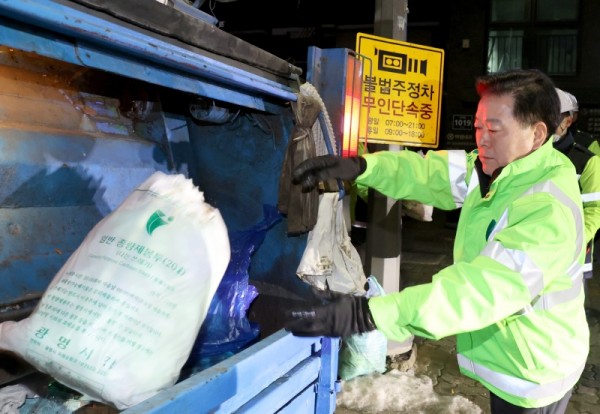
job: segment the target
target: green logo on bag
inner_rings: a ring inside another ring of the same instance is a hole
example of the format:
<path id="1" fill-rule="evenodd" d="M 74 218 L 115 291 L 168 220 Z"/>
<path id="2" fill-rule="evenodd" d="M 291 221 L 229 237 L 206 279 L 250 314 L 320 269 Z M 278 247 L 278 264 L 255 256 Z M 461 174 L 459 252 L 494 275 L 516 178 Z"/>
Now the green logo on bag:
<path id="1" fill-rule="evenodd" d="M 167 217 L 162 211 L 158 210 L 152 214 L 148 220 L 146 224 L 146 229 L 148 234 L 151 235 L 155 229 L 163 225 L 165 225 L 172 221 L 173 221 L 174 217 Z"/>

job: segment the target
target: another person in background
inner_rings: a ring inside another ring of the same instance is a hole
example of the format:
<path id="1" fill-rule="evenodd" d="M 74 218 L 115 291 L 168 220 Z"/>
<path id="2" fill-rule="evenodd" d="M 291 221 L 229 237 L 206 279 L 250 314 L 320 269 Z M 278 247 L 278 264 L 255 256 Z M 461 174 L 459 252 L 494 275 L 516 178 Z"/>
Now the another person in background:
<path id="1" fill-rule="evenodd" d="M 591 146 L 595 140 L 593 136 L 587 132 L 580 129 L 578 124 L 579 110 L 579 105 L 577 100 L 575 96 L 569 92 L 563 90 L 564 93 L 568 98 L 570 110 L 569 111 L 571 119 L 570 126 L 568 127 L 569 131 L 574 137 L 576 142 L 581 145 L 589 148 L 590 144 Z"/>
<path id="2" fill-rule="evenodd" d="M 571 101 L 573 107 L 572 114 L 572 122 L 569 128 L 570 131 L 574 137 L 576 142 L 581 145 L 585 146 L 597 155 L 600 155 L 600 138 L 596 138 L 587 132 L 586 132 L 578 128 L 579 105 L 577 100 L 575 96 L 568 92 L 564 91 L 569 97 Z"/>
<path id="3" fill-rule="evenodd" d="M 600 138 L 596 138 L 588 148 L 589 149 L 597 155 L 600 156 Z"/>
<path id="4" fill-rule="evenodd" d="M 308 192 L 320 182 L 334 178 L 348 180 L 372 187 L 391 198 L 416 200 L 444 210 L 462 208 L 455 237 L 454 263 L 438 272 L 429 282 L 370 299 L 327 291 L 314 291 L 314 301 L 287 311 L 287 330 L 302 336 L 344 336 L 378 329 L 390 339 L 405 335 L 405 331 L 434 340 L 456 334 L 459 367 L 463 374 L 478 381 L 490 391 L 491 412 L 495 414 L 522 413 L 562 414 L 584 369 L 589 349 L 589 330 L 584 309 L 583 268 L 585 250 L 581 196 L 572 162 L 552 148 L 552 136 L 559 123 L 559 100 L 552 80 L 538 70 L 514 70 L 479 77 L 475 86 L 480 98 L 475 118 L 477 150 L 471 151 L 429 151 L 425 158 L 412 151 L 382 151 L 353 158 L 325 156 L 305 160 L 293 171 L 293 179 Z"/>
<path id="5" fill-rule="evenodd" d="M 577 108 L 577 102 L 574 96 L 562 90 L 557 88 L 561 109 L 561 118 L 560 123 L 553 138 L 555 148 L 567 156 L 575 167 L 579 182 L 579 186 L 582 193 L 585 229 L 585 240 L 587 244 L 584 280 L 592 277 L 594 238 L 600 228 L 600 158 L 588 149 L 586 145 L 577 141 L 577 136 L 581 137 L 580 133 L 574 137 L 571 127 Z"/>

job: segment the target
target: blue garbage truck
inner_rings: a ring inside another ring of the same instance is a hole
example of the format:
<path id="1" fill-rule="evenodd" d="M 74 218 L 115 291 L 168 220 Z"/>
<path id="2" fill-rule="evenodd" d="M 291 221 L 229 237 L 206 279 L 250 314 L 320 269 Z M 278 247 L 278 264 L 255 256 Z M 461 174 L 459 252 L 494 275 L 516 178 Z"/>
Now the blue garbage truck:
<path id="1" fill-rule="evenodd" d="M 155 171 L 186 175 L 201 189 L 207 202 L 220 211 L 230 233 L 250 230 L 277 206 L 282 166 L 295 120 L 291 106 L 304 79 L 300 68 L 219 29 L 215 19 L 182 1 L 124 0 L 0 0 L 0 223 L 0 322 L 22 320 L 31 314 L 57 272 L 97 222 L 112 212 L 137 186 Z M 249 282 L 259 293 L 247 312 L 253 326 L 259 326 L 259 336 L 229 356 L 178 381 L 175 385 L 122 412 L 127 413 L 332 413 L 335 409 L 339 341 L 334 338 L 299 338 L 281 329 L 284 308 L 298 299 L 306 284 L 294 274 L 306 243 L 306 234 L 289 234 L 286 216 L 266 226 L 261 242 L 252 252 Z M 0 351 L 0 387 L 14 384 L 38 372 L 28 364 Z M 310 76 L 317 78 L 321 65 L 311 62 Z M 315 49 L 309 59 L 320 60 L 321 52 Z M 330 89 L 342 90 L 336 79 Z M 345 63 L 345 53 L 334 58 Z"/>

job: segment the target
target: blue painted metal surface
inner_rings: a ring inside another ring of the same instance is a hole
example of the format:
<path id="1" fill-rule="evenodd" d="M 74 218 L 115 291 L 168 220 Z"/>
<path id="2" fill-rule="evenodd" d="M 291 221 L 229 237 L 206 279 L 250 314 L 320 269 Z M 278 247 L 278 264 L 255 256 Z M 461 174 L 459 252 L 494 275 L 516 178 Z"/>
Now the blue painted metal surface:
<path id="1" fill-rule="evenodd" d="M 286 100 L 296 100 L 296 95 L 289 87 L 208 57 L 174 44 L 96 17 L 51 0 L 32 0 L 22 1 L 0 0 L 0 15 L 7 17 L 0 22 L 3 27 L 0 40 L 4 44 L 73 63 L 117 73 L 156 84 L 254 108 L 264 110 L 261 95 L 267 95 Z M 67 35 L 57 39 L 56 34 Z"/>
<path id="2" fill-rule="evenodd" d="M 328 110 L 332 124 L 338 150 L 341 151 L 342 145 L 341 140 L 343 129 L 343 123 L 345 92 L 346 87 L 345 82 L 340 82 L 340 74 L 347 74 L 347 60 L 350 50 L 345 48 L 323 49 L 313 46 L 308 47 L 307 66 L 307 80 L 318 90 L 320 95 Z"/>
<path id="3" fill-rule="evenodd" d="M 344 103 L 345 99 L 346 87 L 345 82 L 340 82 L 339 74 L 347 74 L 347 58 L 350 50 L 345 48 L 323 49 L 311 45 L 308 50 L 307 77 L 307 81 L 317 88 L 323 101 L 328 109 L 336 142 L 336 147 L 340 156 L 342 145 L 341 140 L 343 128 Z M 341 200 L 345 195 L 343 181 L 338 179 L 339 197 Z M 328 136 L 326 139 L 327 148 L 330 155 L 334 152 Z"/>
<path id="4" fill-rule="evenodd" d="M 336 394 L 340 389 L 340 381 L 338 381 L 338 359 L 339 339 L 335 338 L 324 338 L 322 345 L 321 358 L 321 373 L 318 384 L 319 390 L 317 397 L 317 412 L 324 413 L 334 413 L 336 405 Z"/>
<path id="5" fill-rule="evenodd" d="M 294 119 L 287 103 L 297 97 L 287 86 L 127 28 L 86 15 L 57 2 L 45 0 L 0 1 L 0 84 L 0 240 L 0 317 L 10 313 L 10 304 L 38 297 L 92 227 L 115 208 L 140 183 L 156 170 L 189 175 L 204 194 L 207 201 L 220 210 L 230 231 L 245 230 L 262 220 L 263 205 L 276 206 L 280 171 Z M 332 413 L 335 407 L 338 340 L 329 338 L 297 338 L 282 330 L 208 370 L 202 371 L 124 413 L 280 412 L 285 413 Z M 288 237 L 284 220 L 269 230 L 261 247 L 252 255 L 251 278 L 280 291 L 294 292 L 307 287 L 294 273 L 305 246 L 306 236 Z M 191 95 L 234 103 L 231 120 L 221 126 L 196 122 L 186 109 Z M 159 85 L 160 97 L 127 98 L 128 92 L 155 92 Z M 129 113 L 123 107 L 124 103 L 140 103 L 143 109 Z"/>
<path id="6" fill-rule="evenodd" d="M 21 71 L 24 79 L 35 74 L 34 81 L 15 82 L 12 75 L 5 75 L 4 101 L 0 103 L 0 119 L 5 127 L 0 142 L 4 147 L 0 167 L 4 194 L 0 200 L 11 234 L 10 249 L 0 260 L 0 274 L 22 274 L 12 287 L 3 288 L 2 304 L 40 293 L 42 289 L 93 225 L 116 206 L 135 186 L 154 170 L 182 171 L 194 179 L 209 201 L 222 211 L 231 230 L 243 230 L 262 220 L 262 204 L 276 205 L 280 170 L 293 120 L 287 101 L 277 107 L 270 102 L 269 114 L 243 114 L 224 126 L 194 124 L 186 112 L 171 115 L 184 125 L 177 130 L 186 132 L 182 140 L 172 140 L 163 111 L 155 109 L 163 121 L 142 122 L 120 116 L 117 102 L 99 93 L 85 92 L 98 85 L 77 84 L 98 66 L 115 75 L 108 80 L 105 89 L 113 82 L 126 91 L 132 86 L 117 75 L 134 75 L 181 93 L 175 100 L 188 100 L 182 93 L 192 90 L 200 96 L 211 95 L 214 85 L 177 71 L 172 75 L 166 60 L 160 66 L 139 60 L 132 50 L 130 56 L 114 48 L 113 37 L 119 35 L 121 44 L 131 37 L 134 44 L 154 45 L 153 39 L 111 28 L 111 37 L 99 39 L 93 44 L 84 42 L 91 31 L 100 37 L 106 29 L 102 22 L 89 23 L 86 15 L 66 13 L 69 9 L 50 1 L 0 2 L 3 29 L 0 33 L 0 43 L 5 44 L 3 70 Z M 288 238 L 283 222 L 269 232 L 260 251 L 256 252 L 251 272 L 257 280 L 290 291 L 306 288 L 295 275 L 295 268 L 304 247 L 305 237 Z M 256 97 L 238 85 L 231 97 L 241 105 L 258 106 Z M 43 223 L 58 223 L 60 214 L 65 214 L 72 223 L 49 233 Z M 54 211 L 40 196 L 50 194 L 68 206 Z M 58 30 L 53 32 L 13 18 L 27 19 Z M 284 85 L 279 85 L 284 93 L 282 98 L 296 99 Z M 221 65 L 222 77 L 229 71 L 236 73 L 238 69 Z M 62 24 L 68 27 L 73 38 L 60 35 L 65 29 Z M 201 67 L 202 57 L 187 54 Z M 87 65 L 88 61 L 97 58 L 103 65 Z M 188 88 L 188 81 L 197 83 L 198 87 Z M 53 238 L 46 241 L 41 235 L 47 233 Z M 32 212 L 23 208 L 36 203 Z M 40 244 L 33 241 L 33 235 L 40 237 Z M 56 60 L 44 60 L 38 56 L 48 56 Z M 54 79 L 51 85 L 44 83 L 44 79 Z M 22 220 L 30 227 L 19 225 Z"/>
<path id="7" fill-rule="evenodd" d="M 95 141 L 83 138 L 63 137 L 22 132 L 12 132 L 2 131 L 0 142 L 0 180 L 7 183 L 0 191 L 0 228 L 8 229 L 0 246 L 0 277 L 2 284 L 0 291 L 0 303 L 10 303 L 29 295 L 43 292 L 51 279 L 93 226 L 118 204 L 131 191 L 155 170 L 166 169 L 164 165 L 153 160 L 155 147 L 149 144 L 107 140 Z M 55 154 L 56 158 L 50 163 L 34 164 L 35 159 L 26 155 L 34 147 L 42 154 Z M 138 164 L 120 161 L 133 151 L 139 155 Z M 74 162 L 68 159 L 80 159 Z"/>
<path id="8" fill-rule="evenodd" d="M 121 413 L 126 414 L 160 414 L 249 413 L 315 413 L 319 414 L 332 413 L 335 408 L 334 380 L 326 374 L 333 369 L 337 370 L 337 348 L 340 340 L 332 338 L 304 338 L 294 336 L 288 332 L 281 330 L 266 338 L 249 348 L 222 362 L 196 374 L 151 398 Z"/>
<path id="9" fill-rule="evenodd" d="M 0 126 L 0 229 L 6 229 L 0 235 L 0 304 L 9 304 L 37 297 L 43 293 L 49 282 L 94 225 L 110 212 L 140 183 L 156 170 L 169 171 L 167 147 L 161 147 L 162 138 L 165 134 L 165 122 L 157 114 L 145 121 L 135 121 L 120 114 L 118 99 L 91 92 L 98 87 L 98 78 L 83 74 L 75 67 L 2 47 L 0 55 Z M 179 165 L 179 171 L 186 172 L 187 165 Z M 72 86 L 75 79 L 78 87 Z"/>

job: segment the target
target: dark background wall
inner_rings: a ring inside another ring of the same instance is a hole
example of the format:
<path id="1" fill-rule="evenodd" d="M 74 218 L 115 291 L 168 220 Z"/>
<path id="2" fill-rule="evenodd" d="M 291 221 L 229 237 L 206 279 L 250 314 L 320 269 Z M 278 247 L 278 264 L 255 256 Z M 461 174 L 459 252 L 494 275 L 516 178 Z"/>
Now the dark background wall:
<path id="1" fill-rule="evenodd" d="M 257 3 L 240 0 L 226 3 L 217 3 L 212 11 L 221 21 L 222 28 L 304 69 L 306 74 L 306 58 L 308 46 L 323 48 L 346 48 L 355 50 L 357 32 L 373 34 L 376 1 L 330 0 L 326 11 L 322 1 L 312 0 L 267 0 Z M 474 146 L 473 130 L 456 129 L 453 123 L 454 116 L 473 115 L 476 109 L 477 97 L 474 88 L 475 77 L 486 71 L 487 36 L 489 24 L 490 7 L 488 1 L 456 0 L 451 1 L 419 0 L 408 0 L 407 29 L 407 42 L 445 49 L 445 67 L 440 148 L 469 148 Z M 557 86 L 572 93 L 577 97 L 580 106 L 579 127 L 600 136 L 600 49 L 597 45 L 600 34 L 600 2 L 596 0 L 580 0 L 578 70 L 575 76 L 552 77 Z M 276 15 L 275 20 L 267 15 Z"/>

